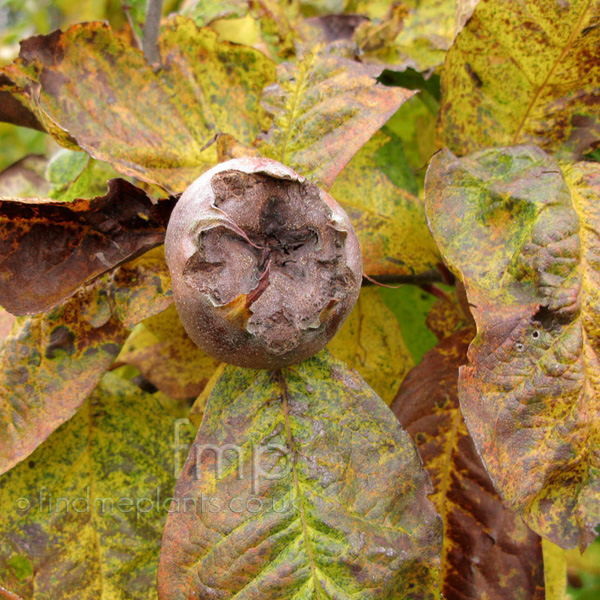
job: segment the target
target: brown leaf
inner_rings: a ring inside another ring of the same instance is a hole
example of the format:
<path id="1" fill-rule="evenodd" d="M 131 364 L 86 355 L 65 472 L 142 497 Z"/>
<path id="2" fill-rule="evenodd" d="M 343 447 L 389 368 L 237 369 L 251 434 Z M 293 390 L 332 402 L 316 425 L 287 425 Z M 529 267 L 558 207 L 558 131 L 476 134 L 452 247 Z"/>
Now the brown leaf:
<path id="1" fill-rule="evenodd" d="M 425 355 L 421 363 L 408 374 L 392 407 L 401 423 L 413 437 L 434 485 L 434 493 L 431 498 L 444 521 L 444 541 L 442 555 L 442 591 L 445 600 L 544 600 L 544 577 L 540 538 L 527 528 L 519 516 L 505 508 L 488 475 L 471 439 L 460 410 L 457 387 L 459 365 L 467 362 L 467 347 L 475 332 L 471 328 L 458 331 Z"/>
<path id="2" fill-rule="evenodd" d="M 110 277 L 98 279 L 47 313 L 18 319 L 0 351 L 0 473 L 4 472 L 25 458 L 57 428 L 76 412 L 118 354 L 121 346 L 129 334 L 128 329 L 140 320 L 166 309 L 172 300 L 166 261 L 157 259 L 155 250 L 149 256 L 137 259 L 134 264 L 117 268 Z M 119 283 L 125 271 L 136 269 L 137 279 L 127 276 L 127 287 Z"/>
<path id="3" fill-rule="evenodd" d="M 444 298 L 438 298 L 431 308 L 426 319 L 426 324 L 430 331 L 441 341 L 451 335 L 461 327 L 465 322 L 465 318 L 462 314 L 457 300 L 450 296 Z"/>
<path id="4" fill-rule="evenodd" d="M 127 342 L 113 368 L 126 364 L 135 366 L 147 380 L 151 382 L 157 389 L 175 400 L 195 398 L 201 394 L 210 378 L 221 362 L 205 354 L 188 336 L 181 323 L 174 305 L 171 305 L 167 310 L 146 321 L 141 329 L 135 331 Z"/>
<path id="5" fill-rule="evenodd" d="M 44 127 L 40 123 L 34 113 L 21 102 L 11 93 L 14 89 L 11 81 L 6 75 L 0 74 L 0 121 L 19 126 L 32 128 L 41 131 L 45 131 Z"/>
<path id="6" fill-rule="evenodd" d="M 82 284 L 163 242 L 167 223 L 176 200 L 170 199 L 154 204 L 142 190 L 121 178 L 109 182 L 106 196 L 90 199 L 79 199 L 69 203 L 39 198 L 26 199 L 0 198 L 0 304 L 13 314 L 21 315 L 37 313 L 48 310 L 75 293 Z"/>

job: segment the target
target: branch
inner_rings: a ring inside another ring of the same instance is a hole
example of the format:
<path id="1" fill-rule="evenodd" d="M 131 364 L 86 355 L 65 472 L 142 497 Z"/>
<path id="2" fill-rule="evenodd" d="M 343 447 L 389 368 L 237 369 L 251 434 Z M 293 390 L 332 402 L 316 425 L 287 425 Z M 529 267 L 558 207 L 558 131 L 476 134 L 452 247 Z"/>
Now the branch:
<path id="1" fill-rule="evenodd" d="M 434 269 L 414 275 L 388 275 L 376 276 L 369 279 L 363 278 L 362 286 L 371 286 L 380 283 L 388 285 L 392 284 L 426 285 L 436 283 L 447 283 L 442 273 L 435 269 Z"/>
<path id="2" fill-rule="evenodd" d="M 162 14 L 162 8 L 163 0 L 148 0 L 146 13 L 146 17 L 143 29 L 143 40 L 142 44 L 143 48 L 144 56 L 149 65 L 161 66 L 161 58 L 157 43 L 160 31 L 160 25 Z"/>

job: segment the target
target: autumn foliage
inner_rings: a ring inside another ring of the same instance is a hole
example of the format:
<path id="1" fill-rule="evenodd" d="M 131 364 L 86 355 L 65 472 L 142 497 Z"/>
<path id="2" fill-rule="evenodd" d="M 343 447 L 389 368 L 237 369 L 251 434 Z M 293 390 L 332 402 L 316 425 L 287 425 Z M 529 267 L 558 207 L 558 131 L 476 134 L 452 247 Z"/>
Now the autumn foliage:
<path id="1" fill-rule="evenodd" d="M 61 28 L 26 36 L 17 55 L 0 68 L 0 137 L 7 149 L 23 130 L 35 136 L 0 174 L 0 598 L 16 600 L 183 600 L 347 600 L 564 600 L 568 576 L 572 600 L 591 600 L 600 589 L 597 532 L 600 513 L 600 2 L 593 0 L 446 0 L 364 1 L 189 0 L 165 4 L 156 48 L 144 34 L 145 3 L 135 0 L 118 8 L 100 1 L 90 17 L 61 8 Z M 268 367 L 260 371 L 224 363 L 220 336 L 204 343 L 202 324 L 214 306 L 180 319 L 172 295 L 192 269 L 194 290 L 226 296 L 224 324 L 253 321 L 272 347 L 292 343 L 301 316 L 304 336 L 311 336 L 333 311 L 343 326 L 318 336 L 320 353 L 310 349 L 283 362 L 255 361 L 255 348 L 236 341 L 232 363 Z M 282 165 L 286 185 L 271 182 L 260 168 L 209 183 L 220 204 L 206 209 L 200 229 L 179 222 L 180 196 L 204 173 L 226 161 L 243 158 L 233 165 Z M 256 317 L 246 296 L 268 289 L 271 263 L 264 251 L 276 231 L 281 283 L 262 298 L 266 316 Z M 290 267 L 300 230 L 310 259 L 317 307 L 304 305 L 312 291 Z M 332 197 L 346 211 L 318 212 L 318 226 L 299 224 L 276 203 L 285 193 L 290 213 L 310 212 L 313 200 Z M 350 299 L 341 309 L 328 295 L 334 282 Z M 168 244 L 171 272 L 164 256 L 168 223 L 178 225 Z M 364 277 L 356 305 L 361 275 L 353 230 L 360 241 Z M 252 205 L 254 212 L 227 205 L 229 196 Z M 347 244 L 352 269 L 339 263 Z M 193 251 L 178 255 L 180 237 Z M 249 219 L 243 232 L 231 216 Z M 159 59 L 149 63 L 149 43 Z"/>

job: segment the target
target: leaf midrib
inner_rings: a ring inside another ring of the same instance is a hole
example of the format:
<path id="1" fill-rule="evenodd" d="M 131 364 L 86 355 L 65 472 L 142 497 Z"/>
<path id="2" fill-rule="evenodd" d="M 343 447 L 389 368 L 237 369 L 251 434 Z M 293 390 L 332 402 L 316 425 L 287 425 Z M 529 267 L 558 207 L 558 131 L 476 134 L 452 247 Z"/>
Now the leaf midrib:
<path id="1" fill-rule="evenodd" d="M 291 136 L 291 132 L 294 123 L 294 119 L 300 100 L 301 93 L 304 89 L 308 73 L 311 67 L 311 63 L 307 60 L 305 65 L 304 61 L 299 65 L 298 72 L 298 78 L 296 87 L 293 94 L 291 106 L 289 113 L 289 119 L 281 149 L 279 160 L 281 163 L 286 164 L 285 155 L 288 144 Z M 310 57 L 314 60 L 314 56 Z"/>
<path id="2" fill-rule="evenodd" d="M 285 422 L 287 442 L 289 447 L 293 454 L 292 469 L 294 484 L 299 502 L 299 508 L 301 519 L 304 540 L 313 578 L 315 594 L 316 600 L 321 600 L 321 589 L 319 581 L 317 577 L 317 570 L 309 537 L 304 500 L 296 466 L 296 453 L 294 449 L 294 443 L 291 431 L 291 427 L 289 415 L 289 404 L 288 399 L 289 391 L 284 377 L 280 369 L 278 373 L 279 382 L 282 393 L 284 418 Z"/>

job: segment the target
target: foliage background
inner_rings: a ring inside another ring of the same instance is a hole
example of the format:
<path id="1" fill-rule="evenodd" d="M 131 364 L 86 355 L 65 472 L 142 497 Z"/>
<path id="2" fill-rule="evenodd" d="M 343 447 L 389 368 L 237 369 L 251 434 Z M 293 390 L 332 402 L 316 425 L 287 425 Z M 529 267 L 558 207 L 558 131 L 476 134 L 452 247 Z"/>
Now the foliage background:
<path id="1" fill-rule="evenodd" d="M 387 402 L 391 402 L 389 380 L 394 377 L 398 382 L 439 342 L 435 332 L 457 330 L 462 323 L 459 311 L 448 310 L 443 300 L 422 287 L 405 286 L 398 290 L 370 289 L 364 302 L 378 307 L 382 323 L 371 323 L 370 327 L 385 330 L 385 335 L 362 330 L 359 308 L 349 322 L 345 332 L 332 344 L 332 351 L 351 365 L 360 360 L 361 334 L 385 342 L 380 363 L 374 367 L 374 373 L 382 373 L 381 381 L 374 375 L 371 384 Z M 434 73 L 422 90 L 400 108 L 381 132 L 388 138 L 373 154 L 380 165 L 401 189 L 422 196 L 427 160 L 436 149 L 435 125 L 440 97 L 439 75 Z M 145 3 L 134 0 L 123 6 L 119 0 L 91 0 L 75 3 L 65 0 L 46 2 L 39 0 L 0 0 L 0 64 L 9 64 L 18 55 L 18 41 L 31 35 L 48 33 L 56 28 L 83 21 L 107 20 L 115 29 L 120 29 L 130 20 L 138 30 Z M 0 123 L 0 171 L 31 154 L 55 156 L 60 148 L 45 134 L 28 129 Z M 120 377 L 125 382 L 113 384 L 118 387 L 127 385 L 126 381 L 149 374 L 157 365 L 150 366 L 144 361 L 143 350 L 158 342 L 166 344 L 168 340 L 157 320 L 155 329 L 150 322 L 138 327 L 120 355 L 120 365 L 108 378 Z M 575 550 L 568 553 L 570 594 L 576 600 L 594 600 L 600 592 L 600 542 L 596 541 L 581 558 Z M 187 413 L 188 408 L 182 400 L 194 395 L 195 390 L 185 389 L 185 376 L 170 384 L 168 374 L 161 380 L 165 388 L 152 391 L 156 399 L 171 410 Z M 220 22 L 214 26 L 223 39 L 236 40 L 253 34 L 247 32 L 248 22 L 234 19 Z M 329 11 L 341 10 L 343 2 L 305 2 L 303 8 L 306 16 L 322 13 L 324 3 Z M 443 59 L 444 51 L 429 50 L 415 52 L 414 57 L 422 67 L 437 66 L 437 52 Z M 338 199 L 344 199 L 344 181 L 337 181 L 331 193 Z M 454 288 L 439 281 L 436 288 L 454 299 Z M 374 3 L 372 10 L 378 16 L 384 16 L 387 3 Z M 164 14 L 179 9 L 181 3 L 176 0 L 165 4 Z M 389 365 L 385 356 L 391 352 L 403 358 L 401 362 Z M 592 160 L 600 159 L 600 150 L 587 155 Z M 211 364 L 206 367 L 207 380 L 215 365 Z M 179 351 L 193 354 L 194 349 L 190 347 Z M 401 85 L 408 85 L 407 75 L 402 78 Z M 28 565 L 16 565 L 26 571 Z M 395 171 L 389 172 L 393 161 Z M 395 319 L 390 326 L 389 315 Z M 177 352 L 172 348 L 167 348 L 167 352 Z"/>

